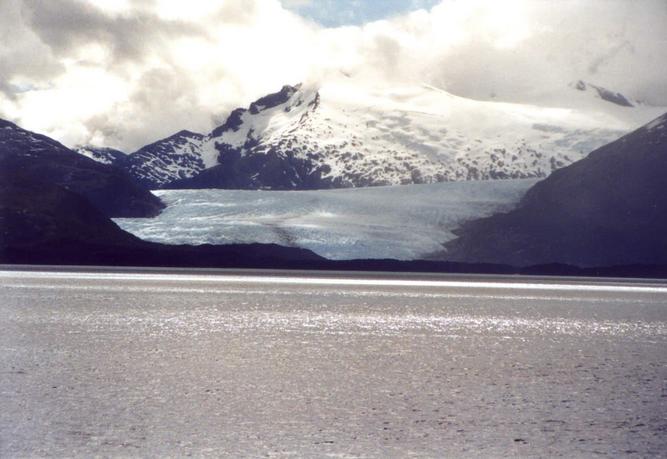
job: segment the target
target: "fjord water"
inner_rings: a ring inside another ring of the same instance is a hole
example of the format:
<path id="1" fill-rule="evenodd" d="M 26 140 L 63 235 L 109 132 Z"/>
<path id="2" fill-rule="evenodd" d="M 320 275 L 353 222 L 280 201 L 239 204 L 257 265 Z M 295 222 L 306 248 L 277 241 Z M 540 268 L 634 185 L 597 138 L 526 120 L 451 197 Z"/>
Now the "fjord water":
<path id="1" fill-rule="evenodd" d="M 667 452 L 667 288 L 666 284 L 490 278 L 372 276 L 349 278 L 344 275 L 201 274 L 28 272 L 0 272 L 0 407 L 0 456 L 269 456 L 403 457 L 416 456 L 656 456 Z"/>

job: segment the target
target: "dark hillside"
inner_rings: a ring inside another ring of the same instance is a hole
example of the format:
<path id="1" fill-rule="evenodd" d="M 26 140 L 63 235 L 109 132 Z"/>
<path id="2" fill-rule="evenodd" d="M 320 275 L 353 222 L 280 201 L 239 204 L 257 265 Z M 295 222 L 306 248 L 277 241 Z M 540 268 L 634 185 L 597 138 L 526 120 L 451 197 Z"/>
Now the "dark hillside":
<path id="1" fill-rule="evenodd" d="M 513 211 L 468 223 L 458 231 L 460 237 L 448 244 L 444 258 L 454 261 L 501 263 L 522 266 L 551 263 L 563 263 L 581 266 L 644 264 L 667 264 L 667 114 L 643 127 L 593 152 L 583 160 L 556 171 L 530 189 L 518 207 Z"/>

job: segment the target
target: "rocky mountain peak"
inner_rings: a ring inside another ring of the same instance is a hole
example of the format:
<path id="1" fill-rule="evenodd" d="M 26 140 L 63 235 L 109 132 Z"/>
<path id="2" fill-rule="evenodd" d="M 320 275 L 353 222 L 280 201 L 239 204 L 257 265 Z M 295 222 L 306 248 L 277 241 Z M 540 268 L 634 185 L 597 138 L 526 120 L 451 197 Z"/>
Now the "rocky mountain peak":
<path id="1" fill-rule="evenodd" d="M 242 117 L 248 110 L 244 108 L 237 108 L 230 113 L 224 124 L 221 125 L 214 129 L 211 134 L 212 137 L 217 137 L 221 136 L 224 132 L 231 131 L 237 131 L 243 123 Z"/>
<path id="2" fill-rule="evenodd" d="M 631 100 L 620 93 L 612 91 L 603 87 L 586 82 L 582 80 L 578 80 L 570 85 L 576 90 L 585 92 L 591 90 L 595 92 L 599 98 L 608 102 L 625 107 L 633 107 L 636 105 Z"/>
<path id="3" fill-rule="evenodd" d="M 211 134 L 211 138 L 217 138 L 222 136 L 226 133 L 233 133 L 239 131 L 243 125 L 248 123 L 248 117 L 261 116 L 265 115 L 270 116 L 275 112 L 280 111 L 288 113 L 307 102 L 309 107 L 313 107 L 313 103 L 315 99 L 319 100 L 319 94 L 316 92 L 310 100 L 303 89 L 302 83 L 293 86 L 289 85 L 283 86 L 280 91 L 268 95 L 260 98 L 250 104 L 248 108 L 238 108 L 232 111 L 226 120 L 224 124 L 214 129 Z"/>
<path id="4" fill-rule="evenodd" d="M 252 114 L 256 114 L 267 109 L 273 108 L 286 103 L 297 93 L 302 86 L 300 83 L 294 86 L 286 85 L 282 87 L 280 91 L 270 94 L 259 99 L 249 105 L 249 112 Z"/>
<path id="5" fill-rule="evenodd" d="M 169 139 L 174 138 L 179 138 L 185 137 L 192 138 L 196 138 L 200 139 L 204 137 L 204 135 L 202 134 L 191 131 L 184 129 L 169 137 Z"/>

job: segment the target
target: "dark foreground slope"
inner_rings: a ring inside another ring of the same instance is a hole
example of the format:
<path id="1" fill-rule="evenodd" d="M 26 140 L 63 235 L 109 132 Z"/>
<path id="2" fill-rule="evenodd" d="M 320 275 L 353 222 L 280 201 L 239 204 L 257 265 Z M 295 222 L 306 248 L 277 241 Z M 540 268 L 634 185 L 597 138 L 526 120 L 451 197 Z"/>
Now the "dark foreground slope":
<path id="1" fill-rule="evenodd" d="M 7 182 L 13 178 L 21 178 L 28 182 L 49 182 L 75 192 L 84 197 L 100 211 L 110 217 L 148 217 L 157 215 L 164 206 L 159 199 L 133 181 L 125 172 L 115 167 L 97 162 L 77 153 L 48 137 L 25 130 L 8 121 L 0 120 L 0 182 Z"/>
<path id="2" fill-rule="evenodd" d="M 52 247 L 89 244 L 103 242 L 110 247 L 135 245 L 140 242 L 138 238 L 121 230 L 118 226 L 82 196 L 56 185 L 45 182 L 29 181 L 22 178 L 11 177 L 0 184 L 0 247 L 30 247 L 34 245 L 45 245 Z"/>
<path id="3" fill-rule="evenodd" d="M 81 196 L 56 185 L 22 179 L 12 179 L 0 184 L 0 263 L 19 264 L 70 264 L 119 266 L 238 267 L 280 267 L 285 264 L 303 261 L 320 261 L 324 259 L 305 249 L 289 248 L 267 244 L 232 245 L 224 246 L 169 246 L 143 241 L 124 231 Z"/>
<path id="4" fill-rule="evenodd" d="M 458 231 L 460 237 L 448 244 L 445 258 L 454 261 L 500 263 L 523 266 L 547 263 L 564 263 L 580 266 L 601 266 L 637 264 L 667 264 L 667 113 L 647 125 L 591 153 L 587 158 L 555 172 L 529 190 L 517 209 L 510 212 L 471 222 Z"/>

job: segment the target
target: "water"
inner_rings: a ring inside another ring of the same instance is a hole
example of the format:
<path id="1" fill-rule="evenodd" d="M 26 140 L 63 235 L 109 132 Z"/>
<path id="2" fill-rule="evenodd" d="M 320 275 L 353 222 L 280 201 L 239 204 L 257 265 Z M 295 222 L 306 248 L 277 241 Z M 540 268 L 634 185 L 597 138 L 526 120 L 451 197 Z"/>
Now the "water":
<path id="1" fill-rule="evenodd" d="M 345 279 L 340 276 L 323 278 L 189 275 L 132 274 L 0 273 L 0 456 L 260 456 L 404 457 L 409 456 L 583 456 L 666 455 L 667 444 L 667 286 L 659 284 L 597 284 L 568 281 L 530 281 L 486 278 L 479 284 L 463 278 L 436 280 L 426 277 Z"/>
<path id="2" fill-rule="evenodd" d="M 168 206 L 158 217 L 149 219 L 115 219 L 122 228 L 144 239 L 167 244 L 219 244 L 260 242 L 307 248 L 327 258 L 336 259 L 375 258 L 416 259 L 442 250 L 442 244 L 454 237 L 452 231 L 465 221 L 511 209 L 537 180 L 526 179 L 471 182 L 452 182 L 432 184 L 333 190 L 299 191 L 180 190 L 160 190 L 155 192 Z"/>

